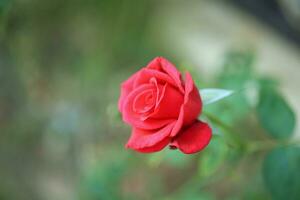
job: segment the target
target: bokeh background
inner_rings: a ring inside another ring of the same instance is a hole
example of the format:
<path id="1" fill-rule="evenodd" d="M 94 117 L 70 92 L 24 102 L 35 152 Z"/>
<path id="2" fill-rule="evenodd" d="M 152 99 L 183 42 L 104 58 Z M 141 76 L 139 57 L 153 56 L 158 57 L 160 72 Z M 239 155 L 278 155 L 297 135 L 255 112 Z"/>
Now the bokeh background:
<path id="1" fill-rule="evenodd" d="M 211 118 L 212 123 L 216 123 L 215 130 L 218 134 L 206 150 L 194 155 L 184 155 L 177 151 L 166 150 L 156 154 L 139 154 L 123 147 L 130 134 L 130 127 L 122 122 L 117 107 L 120 83 L 156 56 L 164 56 L 173 62 L 179 69 L 191 71 L 199 88 L 220 87 L 238 90 L 250 88 L 216 106 L 210 105 L 206 111 L 219 117 L 222 122 L 234 127 L 238 133 L 233 137 L 247 141 L 269 141 L 268 126 L 260 125 L 271 116 L 284 116 L 285 124 L 291 124 L 291 131 L 287 131 L 292 140 L 296 142 L 300 131 L 296 117 L 300 112 L 300 78 L 299 22 L 300 2 L 296 0 L 260 1 L 252 1 L 192 0 L 147 0 L 0 0 L 0 199 L 63 200 L 166 199 L 285 199 L 299 199 L 299 171 L 300 162 L 299 149 L 286 150 L 279 159 L 273 156 L 264 162 L 269 145 L 256 143 L 250 148 L 234 148 L 223 141 L 219 121 Z M 276 96 L 267 102 L 258 105 L 270 105 L 276 97 L 282 103 L 278 113 L 256 106 L 258 100 L 257 83 L 277 88 L 280 97 Z M 277 166 L 278 159 L 282 165 L 275 170 L 287 172 L 280 181 L 265 175 L 269 165 Z M 284 182 L 287 188 L 271 184 L 275 182 Z M 293 164 L 292 170 L 288 171 L 290 160 Z M 275 138 L 287 138 L 279 134 Z"/>

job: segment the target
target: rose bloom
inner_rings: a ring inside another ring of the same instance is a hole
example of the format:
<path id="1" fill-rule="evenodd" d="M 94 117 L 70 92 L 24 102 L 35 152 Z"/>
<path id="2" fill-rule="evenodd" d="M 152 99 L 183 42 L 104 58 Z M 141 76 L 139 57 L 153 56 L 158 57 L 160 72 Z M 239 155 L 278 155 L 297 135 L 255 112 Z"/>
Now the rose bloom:
<path id="1" fill-rule="evenodd" d="M 212 136 L 212 131 L 209 125 L 197 119 L 201 113 L 202 107 L 202 103 L 199 92 L 194 83 L 191 75 L 187 72 L 183 80 L 180 73 L 167 59 L 161 57 L 157 57 L 146 66 L 134 74 L 121 84 L 121 94 L 119 100 L 119 110 L 122 114 L 123 120 L 127 123 L 132 126 L 132 133 L 125 147 L 144 153 L 158 152 L 168 145 L 173 149 L 179 148 L 183 153 L 190 154 L 198 152 L 207 146 Z"/>

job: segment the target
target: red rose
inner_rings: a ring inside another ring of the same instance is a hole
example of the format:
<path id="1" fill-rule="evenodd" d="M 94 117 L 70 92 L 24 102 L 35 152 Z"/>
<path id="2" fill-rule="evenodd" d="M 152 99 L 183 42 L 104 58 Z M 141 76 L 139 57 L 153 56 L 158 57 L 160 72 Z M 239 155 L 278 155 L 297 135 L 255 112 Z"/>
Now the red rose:
<path id="1" fill-rule="evenodd" d="M 140 152 L 147 153 L 159 151 L 169 144 L 171 148 L 178 148 L 184 153 L 191 154 L 199 151 L 208 145 L 212 135 L 211 129 L 206 123 L 202 122 L 197 119 L 202 109 L 202 102 L 198 90 L 194 84 L 193 80 L 190 74 L 186 72 L 185 80 L 182 79 L 179 71 L 167 60 L 161 57 L 158 57 L 153 60 L 144 68 L 138 71 L 127 80 L 121 84 L 121 93 L 119 101 L 119 110 L 122 114 L 123 120 L 132 126 L 132 134 L 126 146 Z"/>

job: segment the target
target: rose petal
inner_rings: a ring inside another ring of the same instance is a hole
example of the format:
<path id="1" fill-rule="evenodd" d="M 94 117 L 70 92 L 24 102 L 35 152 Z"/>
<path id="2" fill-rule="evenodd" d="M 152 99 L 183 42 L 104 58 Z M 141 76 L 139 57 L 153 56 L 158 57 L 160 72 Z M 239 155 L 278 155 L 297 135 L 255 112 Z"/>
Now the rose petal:
<path id="1" fill-rule="evenodd" d="M 149 112 L 155 105 L 155 101 L 154 94 L 153 90 L 149 89 L 143 91 L 136 96 L 133 102 L 133 108 L 134 112 L 141 114 Z"/>
<path id="2" fill-rule="evenodd" d="M 202 102 L 198 91 L 194 84 L 193 80 L 190 74 L 186 72 L 185 86 L 185 90 L 184 103 L 181 107 L 179 116 L 173 130 L 172 131 L 171 136 L 174 136 L 179 133 L 180 129 L 184 126 L 188 125 L 194 122 L 197 118 L 201 112 L 202 108 Z"/>
<path id="3" fill-rule="evenodd" d="M 186 73 L 185 85 L 185 89 L 184 108 L 184 125 L 187 125 L 191 123 L 198 117 L 202 110 L 202 102 L 199 93 L 198 89 L 195 86 L 192 78 L 189 72 Z"/>
<path id="4" fill-rule="evenodd" d="M 123 107 L 124 103 L 124 102 L 126 98 L 133 89 L 134 83 L 134 82 L 138 75 L 140 71 L 138 71 L 121 84 L 121 92 L 120 97 L 118 103 L 118 107 L 120 112 L 122 112 Z"/>
<path id="5" fill-rule="evenodd" d="M 167 74 L 158 70 L 151 69 L 147 68 L 143 68 L 137 76 L 134 82 L 134 87 L 136 87 L 142 84 L 149 83 L 150 79 L 155 77 L 158 83 L 159 84 L 163 84 L 167 83 L 174 86 L 175 87 L 177 87 L 177 85 L 175 81 Z"/>
<path id="6" fill-rule="evenodd" d="M 160 104 L 160 103 L 164 97 L 167 85 L 167 82 L 163 87 L 160 83 L 159 86 L 155 78 L 154 78 L 150 80 L 152 81 L 151 82 L 155 85 L 156 89 L 156 99 L 155 106 L 152 110 L 152 112 L 145 113 L 142 117 L 141 119 L 144 121 L 145 120 L 152 117 L 154 115 L 159 111 L 158 107 Z M 169 116 L 168 118 L 170 118 Z"/>
<path id="7" fill-rule="evenodd" d="M 134 149 L 137 151 L 143 153 L 151 153 L 156 152 L 161 150 L 166 146 L 167 146 L 170 141 L 170 138 L 165 138 L 165 139 L 158 143 L 150 147 L 147 147 L 139 149 Z"/>
<path id="8" fill-rule="evenodd" d="M 174 126 L 174 127 L 171 133 L 171 137 L 173 137 L 179 133 L 181 128 L 182 128 L 184 119 L 184 105 L 182 105 L 180 109 L 180 113 L 175 125 Z"/>
<path id="9" fill-rule="evenodd" d="M 189 127 L 178 135 L 178 136 L 170 145 L 173 147 L 179 148 L 183 153 L 190 154 L 195 153 L 202 150 L 203 149 L 208 145 L 210 140 L 212 136 L 212 131 L 208 124 L 200 121 L 196 121 Z"/>
<path id="10" fill-rule="evenodd" d="M 170 118 L 177 119 L 180 111 L 181 106 L 183 103 L 183 97 L 182 93 L 181 93 L 173 87 L 167 84 L 164 93 L 164 95 L 161 100 L 158 104 L 153 113 L 148 116 L 154 119 L 168 119 Z"/>
<path id="11" fill-rule="evenodd" d="M 145 116 L 135 112 L 133 109 L 134 101 L 136 96 L 144 91 L 149 89 L 153 89 L 156 90 L 155 86 L 152 84 L 144 84 L 133 90 L 127 97 L 124 101 L 123 108 L 122 116 L 124 121 L 134 127 L 148 130 L 157 129 L 162 127 L 174 121 L 174 119 L 162 119 L 158 120 L 154 119 L 146 119 Z"/>
<path id="12" fill-rule="evenodd" d="M 141 129 L 135 128 L 133 128 L 131 136 L 126 145 L 127 148 L 138 149 L 142 149 L 148 147 L 152 147 L 160 142 L 166 138 L 169 138 L 170 133 L 175 123 L 174 121 L 173 123 L 171 123 L 166 126 L 165 127 L 155 131 L 149 131 Z"/>
<path id="13" fill-rule="evenodd" d="M 162 69 L 161 63 L 160 60 L 161 62 L 161 57 L 157 57 L 155 58 L 148 63 L 147 68 L 149 69 L 153 69 L 155 70 L 164 72 Z"/>
<path id="14" fill-rule="evenodd" d="M 180 73 L 172 63 L 166 59 L 162 57 L 156 57 L 155 59 L 150 62 L 147 66 L 148 69 L 155 69 L 163 72 L 167 74 L 173 79 L 176 84 L 176 85 L 181 92 L 184 93 L 184 88 L 183 90 L 181 79 L 181 75 Z"/>

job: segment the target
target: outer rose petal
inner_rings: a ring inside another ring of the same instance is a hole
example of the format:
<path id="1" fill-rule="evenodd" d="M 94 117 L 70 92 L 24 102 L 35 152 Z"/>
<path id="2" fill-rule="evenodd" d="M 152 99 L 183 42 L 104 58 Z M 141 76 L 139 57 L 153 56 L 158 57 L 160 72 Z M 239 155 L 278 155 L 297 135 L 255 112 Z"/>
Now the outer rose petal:
<path id="1" fill-rule="evenodd" d="M 162 57 L 157 57 L 151 61 L 147 66 L 148 69 L 155 69 L 166 73 L 167 74 L 175 81 L 176 85 L 181 92 L 184 93 L 184 88 L 183 90 L 181 79 L 181 75 L 180 73 L 171 62 L 166 59 Z"/>
<path id="2" fill-rule="evenodd" d="M 147 147 L 139 149 L 135 149 L 135 150 L 140 152 L 143 153 L 151 153 L 156 152 L 161 150 L 166 146 L 167 146 L 170 141 L 170 138 L 165 138 L 165 139 L 158 143 L 153 146 L 149 147 Z"/>
<path id="3" fill-rule="evenodd" d="M 172 131 L 171 136 L 175 136 L 180 130 L 183 126 L 189 125 L 195 121 L 201 112 L 202 108 L 202 102 L 198 91 L 193 82 L 191 75 L 187 72 L 186 75 L 185 86 L 185 90 L 184 103 L 181 108 L 179 116 L 177 122 Z"/>
<path id="4" fill-rule="evenodd" d="M 173 131 L 172 129 L 171 135 L 172 137 L 176 136 L 179 132 L 183 125 L 184 115 L 184 105 L 182 105 L 180 111 L 180 113 L 175 125 L 174 126 Z"/>
<path id="5" fill-rule="evenodd" d="M 187 125 L 193 122 L 198 117 L 202 110 L 202 102 L 199 93 L 198 89 L 195 86 L 192 78 L 189 72 L 186 73 L 185 87 L 185 91 L 186 93 L 184 101 L 184 125 Z"/>
<path id="6" fill-rule="evenodd" d="M 177 87 L 177 85 L 175 81 L 167 74 L 158 70 L 146 68 L 143 68 L 137 76 L 134 82 L 134 87 L 138 86 L 142 84 L 149 83 L 150 79 L 155 77 L 159 84 L 163 84 L 167 83 L 174 86 L 175 87 Z"/>
<path id="7" fill-rule="evenodd" d="M 141 71 L 138 71 L 121 84 L 121 92 L 120 97 L 118 103 L 118 107 L 120 112 L 122 112 L 123 107 L 124 103 L 124 102 L 126 98 L 133 89 L 134 83 L 135 80 L 140 72 Z"/>
<path id="8" fill-rule="evenodd" d="M 169 124 L 163 128 L 155 131 L 148 131 L 141 129 L 133 128 L 132 134 L 127 144 L 126 145 L 127 148 L 131 148 L 136 150 L 139 149 L 144 149 L 148 147 L 149 148 L 153 147 L 157 147 L 157 144 L 160 148 L 162 145 L 158 145 L 159 143 L 167 138 L 169 138 L 170 133 L 175 123 L 175 122 Z M 167 140 L 170 141 L 170 140 L 171 139 Z M 165 147 L 167 145 L 166 143 Z"/>
<path id="9" fill-rule="evenodd" d="M 210 140 L 212 136 L 212 131 L 208 124 L 200 121 L 196 121 L 187 129 L 180 133 L 176 139 L 170 145 L 178 148 L 184 153 L 189 154 L 195 153 L 202 150 L 203 149 L 208 145 Z"/>

